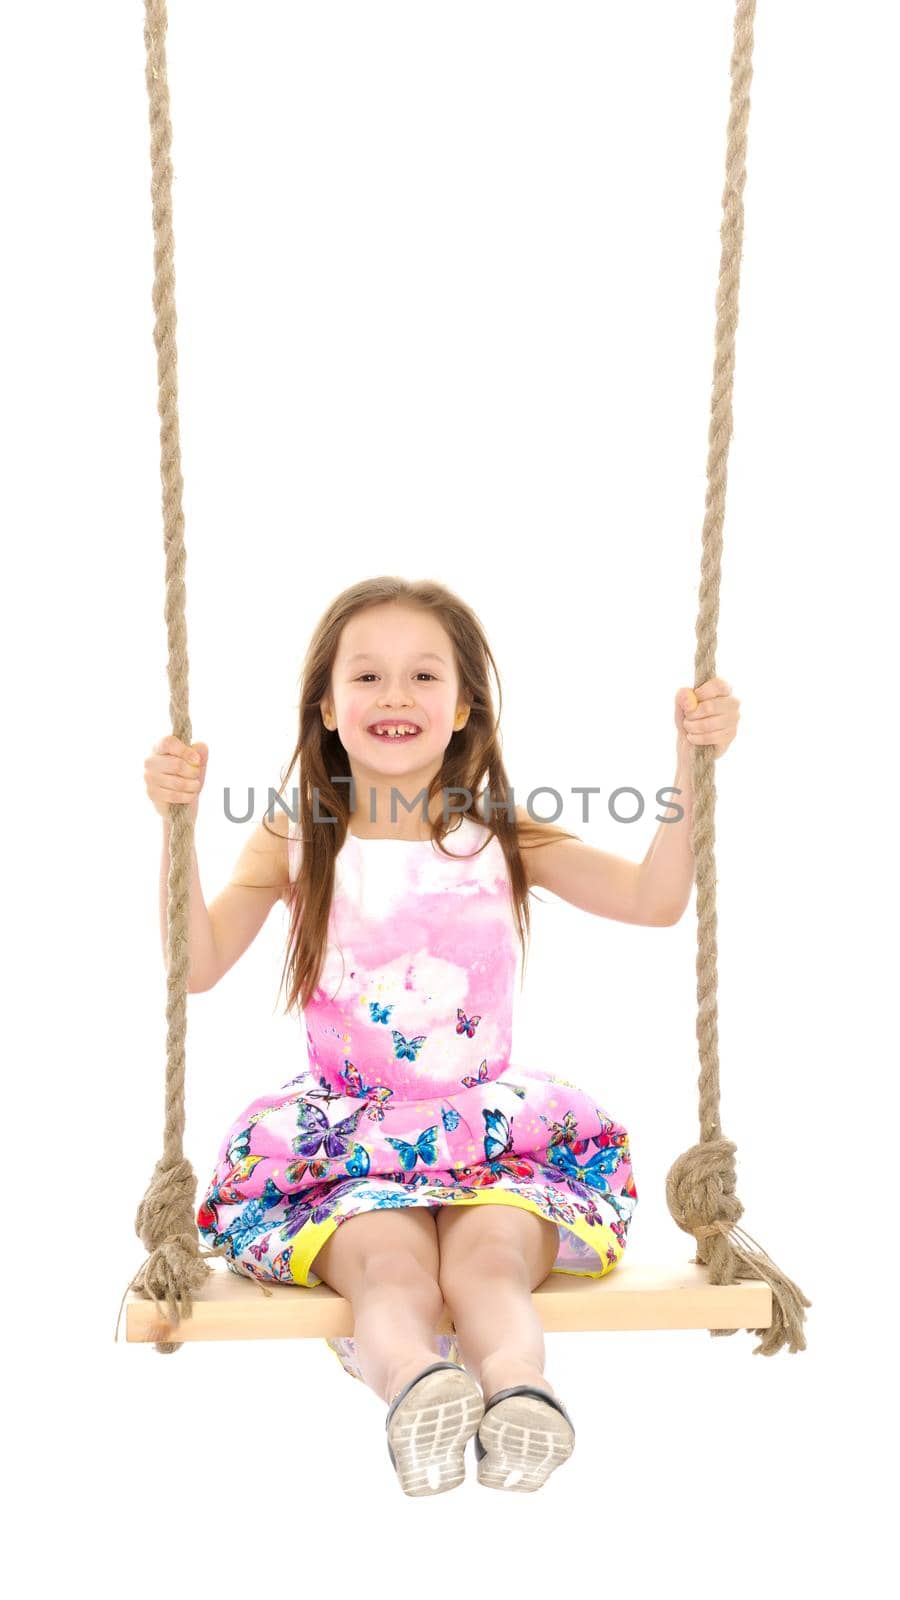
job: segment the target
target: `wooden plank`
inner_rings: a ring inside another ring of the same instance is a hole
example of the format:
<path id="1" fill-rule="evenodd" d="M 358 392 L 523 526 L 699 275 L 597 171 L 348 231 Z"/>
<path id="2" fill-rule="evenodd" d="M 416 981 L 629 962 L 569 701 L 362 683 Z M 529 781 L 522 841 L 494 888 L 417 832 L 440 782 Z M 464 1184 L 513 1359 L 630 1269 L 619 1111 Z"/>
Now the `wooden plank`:
<path id="1" fill-rule="evenodd" d="M 692 1262 L 658 1266 L 625 1260 L 599 1280 L 555 1271 L 534 1291 L 533 1298 L 546 1332 L 733 1328 L 756 1329 L 772 1325 L 771 1286 L 761 1280 L 743 1280 L 729 1286 L 710 1286 L 706 1268 Z M 125 1300 L 126 1340 L 132 1342 L 233 1340 L 347 1336 L 353 1333 L 352 1306 L 324 1283 L 313 1287 L 266 1283 L 272 1294 L 266 1298 L 256 1281 L 231 1272 L 221 1261 L 213 1261 L 207 1283 L 194 1298 L 192 1315 L 176 1326 L 159 1317 L 152 1301 L 130 1291 Z M 453 1325 L 446 1309 L 437 1330 L 446 1333 Z"/>

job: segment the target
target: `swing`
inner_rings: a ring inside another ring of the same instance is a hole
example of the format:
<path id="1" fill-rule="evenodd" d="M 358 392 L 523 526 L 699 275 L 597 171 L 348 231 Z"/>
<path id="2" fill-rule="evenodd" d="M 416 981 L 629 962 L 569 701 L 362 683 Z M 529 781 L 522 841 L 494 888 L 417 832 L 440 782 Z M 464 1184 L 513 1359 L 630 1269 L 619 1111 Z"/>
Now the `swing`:
<path id="1" fill-rule="evenodd" d="M 700 1142 L 683 1152 L 667 1173 L 666 1200 L 675 1223 L 696 1240 L 697 1254 L 690 1262 L 652 1267 L 625 1259 L 598 1280 L 555 1272 L 533 1291 L 533 1303 L 547 1332 L 694 1328 L 722 1336 L 743 1329 L 763 1336 L 753 1352 L 771 1356 L 786 1344 L 792 1354 L 805 1349 L 804 1310 L 813 1304 L 737 1224 L 744 1208 L 736 1193 L 735 1144 L 721 1133 L 717 1026 L 717 933 L 714 842 L 715 777 L 713 747 L 696 745 L 692 751 L 694 798 L 692 833 L 696 883 Z M 193 825 L 188 806 L 174 805 L 171 814 L 168 924 L 167 1031 L 163 1151 L 136 1215 L 135 1230 L 149 1254 L 125 1292 L 127 1342 L 152 1342 L 159 1353 L 175 1353 L 186 1341 L 350 1336 L 353 1332 L 352 1306 L 325 1284 L 305 1288 L 244 1278 L 205 1259 L 226 1254 L 229 1246 L 201 1249 L 195 1222 L 196 1176 L 183 1150 L 189 887 Z M 191 744 L 184 588 L 185 553 L 178 406 L 170 113 L 166 58 L 167 0 L 145 0 L 146 83 L 149 97 L 154 237 L 154 335 L 157 352 L 171 728 L 177 738 Z M 712 392 L 694 676 L 698 686 L 714 675 L 724 514 L 735 352 L 755 0 L 736 0 Z M 454 1327 L 445 1308 L 441 1333 Z"/>

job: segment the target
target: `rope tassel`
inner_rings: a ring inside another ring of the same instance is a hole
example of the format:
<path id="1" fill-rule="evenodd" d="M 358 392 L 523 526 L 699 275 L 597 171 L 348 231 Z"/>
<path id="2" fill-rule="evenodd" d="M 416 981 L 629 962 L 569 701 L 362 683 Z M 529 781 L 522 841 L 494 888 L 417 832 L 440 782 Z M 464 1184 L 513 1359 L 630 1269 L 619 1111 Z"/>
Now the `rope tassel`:
<path id="1" fill-rule="evenodd" d="M 722 1137 L 689 1147 L 672 1165 L 666 1178 L 666 1197 L 671 1215 L 680 1228 L 694 1235 L 698 1242 L 694 1263 L 708 1266 L 710 1283 L 722 1286 L 749 1279 L 766 1281 L 773 1290 L 772 1323 L 767 1328 L 746 1329 L 761 1336 L 761 1343 L 754 1348 L 752 1354 L 773 1355 L 786 1344 L 792 1354 L 807 1349 L 803 1328 L 804 1310 L 813 1304 L 799 1287 L 772 1260 L 764 1249 L 736 1224 L 744 1209 L 735 1192 L 734 1143 Z M 709 1329 L 712 1336 L 732 1335 L 737 1329 Z"/>
<path id="2" fill-rule="evenodd" d="M 190 1163 L 183 1156 L 173 1165 L 167 1165 L 164 1158 L 157 1163 L 146 1193 L 138 1208 L 134 1229 L 150 1253 L 122 1294 L 114 1339 L 116 1343 L 124 1300 L 131 1289 L 153 1300 L 160 1318 L 176 1325 L 193 1315 L 192 1293 L 202 1288 L 211 1269 L 203 1263 L 205 1258 L 229 1255 L 230 1247 L 227 1241 L 211 1249 L 201 1248 L 195 1223 L 196 1178 Z M 161 1342 L 154 1345 L 159 1353 L 173 1353 L 182 1347 L 182 1341 Z M 272 1291 L 258 1279 L 253 1280 L 263 1293 L 270 1297 Z"/>

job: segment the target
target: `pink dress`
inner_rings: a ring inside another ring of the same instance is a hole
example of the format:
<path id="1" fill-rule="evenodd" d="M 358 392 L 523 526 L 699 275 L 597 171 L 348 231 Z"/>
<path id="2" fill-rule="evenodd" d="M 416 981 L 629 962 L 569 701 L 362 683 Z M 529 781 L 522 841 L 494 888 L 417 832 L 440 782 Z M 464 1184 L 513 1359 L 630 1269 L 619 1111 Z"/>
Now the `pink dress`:
<path id="1" fill-rule="evenodd" d="M 627 1130 L 598 1105 L 592 1091 L 518 1059 L 512 1052 L 512 1012 L 520 952 L 503 848 L 482 823 L 468 815 L 443 841 L 450 860 L 430 841 L 362 839 L 349 832 L 337 859 L 327 952 L 318 987 L 304 1012 L 309 1064 L 297 1077 L 254 1099 L 229 1126 L 195 1220 L 209 1244 L 228 1243 L 227 1267 L 241 1274 L 307 1287 L 323 1282 L 314 1272 L 315 1256 L 337 1227 L 360 1212 L 410 1206 L 513 1205 L 555 1222 L 560 1240 L 553 1271 L 600 1278 L 620 1261 L 636 1201 Z M 348 1373 L 361 1378 L 353 1338 L 327 1339 Z M 454 1334 L 436 1336 L 441 1359 L 460 1360 Z M 296 879 L 302 845 L 292 824 L 289 842 L 290 876 Z"/>

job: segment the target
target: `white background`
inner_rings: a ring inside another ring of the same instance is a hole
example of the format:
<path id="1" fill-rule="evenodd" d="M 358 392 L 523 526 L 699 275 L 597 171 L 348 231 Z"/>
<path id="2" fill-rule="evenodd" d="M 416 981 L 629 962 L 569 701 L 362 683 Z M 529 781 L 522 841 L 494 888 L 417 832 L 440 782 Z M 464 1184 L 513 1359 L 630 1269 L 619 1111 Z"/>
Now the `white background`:
<path id="1" fill-rule="evenodd" d="M 564 1582 L 636 1592 L 749 1593 L 813 1583 L 835 1593 L 872 1576 L 886 1543 L 878 1449 L 891 1438 L 883 1388 L 895 1375 L 886 1301 L 893 1268 L 895 865 L 896 280 L 895 15 L 888 4 L 762 3 L 757 10 L 744 249 L 717 667 L 742 701 L 738 741 L 716 766 L 722 1122 L 737 1146 L 742 1225 L 810 1295 L 806 1353 L 754 1359 L 754 1334 L 548 1335 L 546 1373 L 576 1422 L 576 1454 L 535 1498 L 485 1492 L 470 1478 L 453 1499 L 405 1500 L 387 1461 L 382 1404 L 316 1340 L 193 1346 L 168 1359 L 112 1336 L 122 1291 L 144 1257 L 133 1219 L 162 1145 L 165 986 L 157 912 L 160 823 L 143 790 L 143 758 L 168 727 L 143 6 L 41 2 L 5 19 L 3 506 L 6 533 L 8 994 L 6 1227 L 16 1524 L 35 1587 L 89 1577 L 94 1595 L 330 1584 L 453 1585 Z M 212 753 L 196 841 L 207 900 L 224 884 L 246 834 L 223 817 L 222 791 L 279 783 L 295 737 L 298 672 L 312 627 L 335 593 L 366 575 L 434 576 L 460 593 L 482 618 L 502 673 L 504 758 L 519 801 L 538 785 L 602 787 L 587 823 L 570 797 L 560 821 L 600 848 L 640 860 L 656 831 L 654 791 L 674 780 L 674 693 L 692 681 L 732 33 L 731 3 L 293 3 L 172 0 L 169 27 L 192 732 Z M 517 1025 L 517 1058 L 570 1075 L 630 1129 L 639 1201 L 627 1248 L 633 1261 L 682 1261 L 694 1253 L 664 1204 L 668 1166 L 697 1136 L 694 901 L 675 929 L 643 929 L 592 918 L 542 892 Z M 286 917 L 279 908 L 220 987 L 190 1000 L 187 1153 L 205 1185 L 224 1129 L 243 1105 L 303 1066 L 303 1030 L 276 1003 Z M 640 788 L 648 807 L 632 826 L 613 821 L 604 798 L 622 783 Z M 465 1506 L 466 1544 L 453 1549 L 447 1519 Z M 583 1048 L 600 1017 L 600 1058 Z"/>

